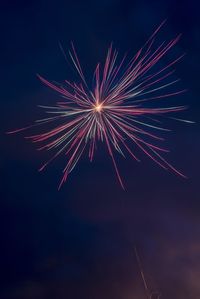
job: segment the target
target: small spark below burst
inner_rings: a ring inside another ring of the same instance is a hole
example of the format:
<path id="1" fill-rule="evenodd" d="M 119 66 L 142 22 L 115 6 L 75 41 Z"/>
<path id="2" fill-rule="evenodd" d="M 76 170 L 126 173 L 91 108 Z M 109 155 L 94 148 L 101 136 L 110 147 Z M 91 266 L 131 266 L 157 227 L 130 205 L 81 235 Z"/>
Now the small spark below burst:
<path id="1" fill-rule="evenodd" d="M 81 83 L 70 82 L 66 80 L 64 84 L 54 84 L 39 76 L 42 82 L 62 96 L 63 100 L 50 107 L 42 106 L 50 116 L 41 120 L 37 120 L 34 124 L 8 133 L 13 133 L 40 126 L 46 126 L 46 132 L 26 137 L 33 142 L 42 144 L 39 149 L 42 150 L 56 150 L 52 157 L 38 170 L 43 170 L 47 165 L 60 155 L 63 154 L 67 157 L 67 163 L 63 171 L 63 175 L 59 187 L 66 181 L 69 174 L 74 168 L 84 152 L 87 152 L 90 160 L 93 160 L 98 141 L 105 142 L 109 154 L 111 158 L 120 185 L 125 188 L 115 159 L 114 152 L 116 151 L 123 156 L 130 155 L 137 161 L 140 161 L 136 156 L 134 146 L 138 148 L 157 164 L 166 170 L 170 170 L 183 177 L 184 175 L 163 158 L 162 153 L 169 151 L 156 144 L 164 139 L 154 132 L 169 131 L 161 126 L 160 116 L 174 112 L 178 112 L 185 109 L 185 106 L 158 108 L 160 107 L 152 108 L 152 105 L 146 105 L 150 101 L 154 102 L 160 99 L 162 100 L 185 92 L 185 90 L 180 90 L 168 92 L 165 91 L 180 80 L 175 80 L 167 81 L 175 71 L 169 69 L 184 56 L 182 55 L 169 62 L 166 66 L 157 69 L 152 72 L 153 67 L 168 53 L 179 40 L 180 35 L 167 42 L 165 41 L 155 47 L 155 38 L 164 21 L 156 30 L 141 49 L 129 60 L 125 55 L 120 62 L 118 58 L 118 53 L 111 45 L 108 51 L 103 67 L 97 64 L 94 74 L 94 88 L 88 87 L 83 71 L 73 44 L 72 49 L 69 53 L 75 68 L 80 78 Z M 186 120 L 171 117 L 171 119 L 190 122 Z M 53 129 L 47 126 L 52 123 Z"/>
<path id="2" fill-rule="evenodd" d="M 139 269 L 143 284 L 145 293 L 146 294 L 146 298 L 149 299 L 160 299 L 161 297 L 161 293 L 157 290 L 152 290 L 150 289 L 146 279 L 144 271 L 142 265 L 141 260 L 136 247 L 134 247 L 135 254 Z"/>

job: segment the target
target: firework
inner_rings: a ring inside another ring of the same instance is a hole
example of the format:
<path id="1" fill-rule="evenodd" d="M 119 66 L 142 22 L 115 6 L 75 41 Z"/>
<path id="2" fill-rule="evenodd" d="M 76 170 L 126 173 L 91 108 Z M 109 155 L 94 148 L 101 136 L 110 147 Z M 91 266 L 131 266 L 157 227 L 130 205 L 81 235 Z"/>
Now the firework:
<path id="1" fill-rule="evenodd" d="M 142 265 L 141 260 L 136 247 L 134 249 L 136 258 L 138 265 L 139 269 L 143 284 L 146 296 L 147 299 L 151 299 L 155 298 L 156 299 L 160 299 L 161 297 L 161 293 L 155 290 L 152 290 L 150 289 L 146 279 Z"/>
<path id="2" fill-rule="evenodd" d="M 62 154 L 66 157 L 67 162 L 63 170 L 63 175 L 59 187 L 60 188 L 85 151 L 92 162 L 98 141 L 105 143 L 113 164 L 120 186 L 124 187 L 115 158 L 115 151 L 123 156 L 130 155 L 137 161 L 139 161 L 135 154 L 135 146 L 145 153 L 152 160 L 165 169 L 171 170 L 181 176 L 185 176 L 164 159 L 162 154 L 168 151 L 156 143 L 163 140 L 156 132 L 169 131 L 162 127 L 159 119 L 162 115 L 183 110 L 184 106 L 174 107 L 155 107 L 151 104 L 161 99 L 167 99 L 183 92 L 186 90 L 166 91 L 179 80 L 168 80 L 173 72 L 171 68 L 183 55 L 171 61 L 165 66 L 159 67 L 159 62 L 179 40 L 180 35 L 167 42 L 163 42 L 155 47 L 155 38 L 162 24 L 131 60 L 126 55 L 120 60 L 117 52 L 112 45 L 108 50 L 105 62 L 101 67 L 98 63 L 95 69 L 92 87 L 87 84 L 82 68 L 73 44 L 69 53 L 80 79 L 79 83 L 70 82 L 66 80 L 63 84 L 51 83 L 39 75 L 41 81 L 60 95 L 63 98 L 52 107 L 41 106 L 50 115 L 42 120 L 38 120 L 31 126 L 10 132 L 12 133 L 34 127 L 46 126 L 46 132 L 27 137 L 33 142 L 41 144 L 40 150 L 55 150 L 51 158 L 39 169 L 42 170 L 57 157 Z"/>

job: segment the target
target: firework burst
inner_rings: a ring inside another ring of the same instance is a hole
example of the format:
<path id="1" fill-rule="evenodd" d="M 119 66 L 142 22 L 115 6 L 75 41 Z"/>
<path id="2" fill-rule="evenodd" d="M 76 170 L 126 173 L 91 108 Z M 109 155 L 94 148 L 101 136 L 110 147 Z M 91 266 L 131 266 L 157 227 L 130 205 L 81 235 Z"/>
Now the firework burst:
<path id="1" fill-rule="evenodd" d="M 115 158 L 115 151 L 124 156 L 128 153 L 137 161 L 139 161 L 135 154 L 134 146 L 136 146 L 155 162 L 163 168 L 171 170 L 181 176 L 185 176 L 163 158 L 162 153 L 168 151 L 157 145 L 157 141 L 164 140 L 155 131 L 168 131 L 160 125 L 159 117 L 165 114 L 179 111 L 184 109 L 184 106 L 175 107 L 155 108 L 148 102 L 171 97 L 184 92 L 186 90 L 181 90 L 166 92 L 167 88 L 175 84 L 178 80 L 168 80 L 173 72 L 171 68 L 183 55 L 169 62 L 166 66 L 158 68 L 152 72 L 153 67 L 157 64 L 179 40 L 180 35 L 173 39 L 167 42 L 163 42 L 155 48 L 155 38 L 157 33 L 162 25 L 162 23 L 141 49 L 135 55 L 132 59 L 128 59 L 125 55 L 120 61 L 118 58 L 118 53 L 111 45 L 108 50 L 104 65 L 97 64 L 94 74 L 93 84 L 93 88 L 90 88 L 87 83 L 75 49 L 73 43 L 69 54 L 80 78 L 81 83 L 76 83 L 67 81 L 63 84 L 58 84 L 52 83 L 40 76 L 39 77 L 42 82 L 62 96 L 63 100 L 57 103 L 52 107 L 41 106 L 49 115 L 49 117 L 37 121 L 31 126 L 10 132 L 11 133 L 24 130 L 36 126 L 46 126 L 46 132 L 26 137 L 32 140 L 32 142 L 42 144 L 38 149 L 45 150 L 56 150 L 50 159 L 39 169 L 42 170 L 57 157 L 62 154 L 66 157 L 67 161 L 59 187 L 65 182 L 69 174 L 74 168 L 84 152 L 87 152 L 90 160 L 93 160 L 98 140 L 105 143 L 109 154 L 112 160 L 115 171 L 120 184 L 124 188 Z M 48 125 L 52 123 L 53 129 Z"/>

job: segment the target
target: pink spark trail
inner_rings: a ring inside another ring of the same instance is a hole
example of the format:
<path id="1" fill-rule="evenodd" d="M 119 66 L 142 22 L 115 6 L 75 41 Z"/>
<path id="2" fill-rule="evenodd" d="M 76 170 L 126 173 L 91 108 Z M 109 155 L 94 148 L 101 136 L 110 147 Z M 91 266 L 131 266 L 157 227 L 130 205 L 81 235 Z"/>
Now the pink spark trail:
<path id="1" fill-rule="evenodd" d="M 62 153 L 67 159 L 67 163 L 63 170 L 63 175 L 59 187 L 66 181 L 69 174 L 74 168 L 84 152 L 87 152 L 91 162 L 93 160 L 98 141 L 105 142 L 115 170 L 120 185 L 124 188 L 123 182 L 116 163 L 115 156 L 116 151 L 124 157 L 127 153 L 137 161 L 139 161 L 135 154 L 134 146 L 136 146 L 158 165 L 165 169 L 171 170 L 177 174 L 184 177 L 185 176 L 164 159 L 162 153 L 167 152 L 167 150 L 157 145 L 157 141 L 164 140 L 156 132 L 168 130 L 160 126 L 161 121 L 157 119 L 162 115 L 183 110 L 183 106 L 176 107 L 154 108 L 149 104 L 149 100 L 152 103 L 161 99 L 165 99 L 182 93 L 186 90 L 169 91 L 165 91 L 179 80 L 168 80 L 174 71 L 170 69 L 183 55 L 169 62 L 167 66 L 152 69 L 174 46 L 179 41 L 180 35 L 169 41 L 162 42 L 159 46 L 155 47 L 155 37 L 160 28 L 163 24 L 162 23 L 141 49 L 135 55 L 131 60 L 124 56 L 121 62 L 118 57 L 118 53 L 111 45 L 108 50 L 104 65 L 97 64 L 94 74 L 94 87 L 90 88 L 87 83 L 80 63 L 73 44 L 69 54 L 77 71 L 80 78 L 80 83 L 70 82 L 66 80 L 64 84 L 54 84 L 39 76 L 40 80 L 50 88 L 54 90 L 62 96 L 63 100 L 50 107 L 42 106 L 50 116 L 41 120 L 37 121 L 31 126 L 10 132 L 8 133 L 13 133 L 37 126 L 46 126 L 46 132 L 26 137 L 32 140 L 32 142 L 42 144 L 38 149 L 45 150 L 56 150 L 51 159 L 39 169 L 42 170 L 57 157 Z M 53 126 L 53 130 L 47 127 L 51 122 Z"/>

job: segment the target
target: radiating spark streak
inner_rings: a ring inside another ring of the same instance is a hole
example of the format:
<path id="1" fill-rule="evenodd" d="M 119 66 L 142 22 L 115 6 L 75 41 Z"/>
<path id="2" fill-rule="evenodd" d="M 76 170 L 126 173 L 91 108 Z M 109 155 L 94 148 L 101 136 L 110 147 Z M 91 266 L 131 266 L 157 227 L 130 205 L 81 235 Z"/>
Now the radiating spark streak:
<path id="1" fill-rule="evenodd" d="M 116 162 L 115 151 L 124 157 L 126 152 L 137 161 L 141 161 L 136 156 L 132 146 L 139 148 L 143 153 L 160 166 L 184 177 L 184 175 L 168 162 L 160 153 L 170 151 L 154 143 L 165 139 L 154 132 L 171 131 L 161 125 L 160 117 L 170 113 L 175 113 L 185 109 L 185 106 L 159 107 L 152 107 L 150 101 L 154 102 L 171 97 L 185 92 L 185 90 L 170 90 L 180 79 L 169 80 L 174 71 L 169 69 L 183 57 L 183 55 L 173 59 L 165 66 L 159 67 L 159 62 L 179 41 L 180 35 L 169 41 L 165 41 L 155 47 L 156 36 L 163 25 L 165 20 L 155 31 L 140 50 L 129 60 L 127 54 L 119 61 L 118 53 L 111 44 L 108 50 L 105 61 L 102 68 L 100 62 L 96 66 L 93 77 L 94 86 L 90 88 L 86 80 L 73 43 L 69 54 L 80 79 L 80 83 L 71 82 L 65 79 L 64 84 L 52 83 L 39 75 L 38 78 L 47 86 L 59 94 L 64 99 L 53 106 L 40 106 L 50 116 L 36 121 L 33 125 L 9 132 L 15 133 L 39 126 L 46 126 L 45 132 L 25 137 L 35 143 L 40 143 L 39 150 L 55 151 L 51 158 L 41 166 L 40 171 L 55 159 L 62 154 L 66 157 L 67 161 L 59 187 L 67 180 L 69 174 L 74 168 L 84 153 L 88 152 L 89 161 L 93 161 L 98 141 L 105 142 L 108 152 L 113 164 L 120 185 L 125 188 Z M 192 124 L 192 121 L 172 117 L 170 118 Z M 154 66 L 158 67 L 153 73 Z"/>
<path id="2" fill-rule="evenodd" d="M 183 122 L 193 124 L 196 122 L 188 120 L 178 118 L 170 117 L 169 118 L 171 119 Z"/>

